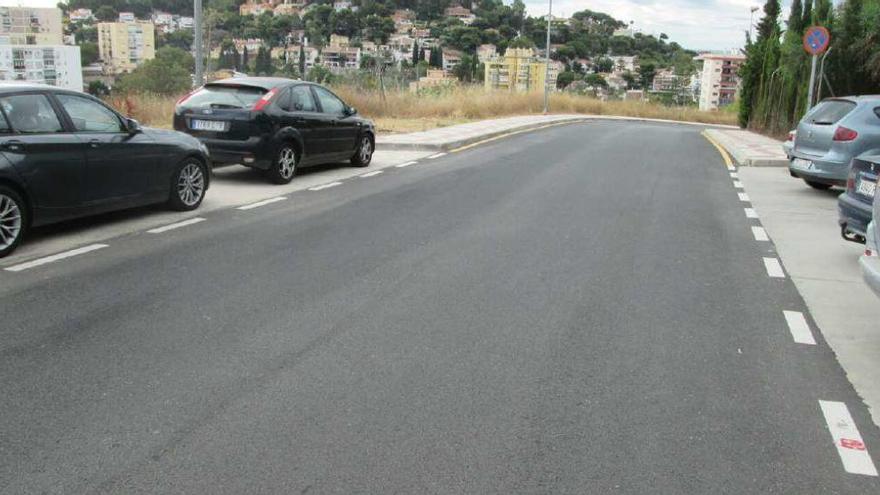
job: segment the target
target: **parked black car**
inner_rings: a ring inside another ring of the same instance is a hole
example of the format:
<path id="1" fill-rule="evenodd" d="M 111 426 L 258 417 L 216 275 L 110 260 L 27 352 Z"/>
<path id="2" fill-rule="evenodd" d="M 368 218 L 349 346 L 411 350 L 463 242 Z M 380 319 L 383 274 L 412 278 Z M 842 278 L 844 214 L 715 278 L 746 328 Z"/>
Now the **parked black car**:
<path id="1" fill-rule="evenodd" d="M 273 182 L 283 184 L 290 182 L 300 167 L 349 160 L 356 166 L 368 166 L 372 158 L 375 142 L 375 131 L 372 121 L 357 116 L 357 112 L 326 88 L 316 84 L 281 78 L 245 77 L 225 79 L 209 83 L 179 100 L 175 109 L 174 129 L 192 134 L 208 146 L 214 165 L 239 164 L 265 171 L 266 176 Z"/>
<path id="2" fill-rule="evenodd" d="M 873 205 L 880 176 L 880 155 L 867 153 L 853 159 L 850 168 L 846 190 L 838 199 L 839 221 L 843 238 L 850 241 L 861 243 L 865 243 L 867 228 L 872 219 Z"/>
<path id="3" fill-rule="evenodd" d="M 166 202 L 174 210 L 193 210 L 201 204 L 209 184 L 209 158 L 207 150 L 197 139 L 175 131 L 143 128 L 134 120 L 126 118 L 99 100 L 86 94 L 43 85 L 0 83 L 0 257 L 6 256 L 18 246 L 28 228 L 77 217 L 150 204 Z"/>

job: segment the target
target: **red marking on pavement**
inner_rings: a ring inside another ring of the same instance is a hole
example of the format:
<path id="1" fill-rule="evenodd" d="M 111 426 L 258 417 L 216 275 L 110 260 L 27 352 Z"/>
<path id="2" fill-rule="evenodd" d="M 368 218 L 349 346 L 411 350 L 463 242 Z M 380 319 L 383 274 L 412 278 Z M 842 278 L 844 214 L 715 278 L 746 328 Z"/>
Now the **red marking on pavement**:
<path id="1" fill-rule="evenodd" d="M 864 451 L 867 449 L 864 443 L 858 440 L 842 438 L 840 442 L 841 447 L 855 450 Z"/>

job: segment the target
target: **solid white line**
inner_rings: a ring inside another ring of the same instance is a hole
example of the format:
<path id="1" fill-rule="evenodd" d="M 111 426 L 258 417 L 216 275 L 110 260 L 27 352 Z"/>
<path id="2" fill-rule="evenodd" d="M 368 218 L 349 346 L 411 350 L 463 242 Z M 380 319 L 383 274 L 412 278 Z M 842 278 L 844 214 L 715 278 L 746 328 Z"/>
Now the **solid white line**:
<path id="1" fill-rule="evenodd" d="M 791 334 L 796 343 L 811 345 L 816 345 L 816 342 L 803 314 L 799 312 L 791 311 L 784 311 L 784 315 Z"/>
<path id="2" fill-rule="evenodd" d="M 738 193 L 738 194 L 740 201 L 745 202 L 750 202 L 750 198 L 749 198 L 748 194 L 744 193 Z"/>
<path id="3" fill-rule="evenodd" d="M 747 218 L 758 219 L 759 217 L 755 210 L 752 208 L 745 208 L 744 210 L 747 217 Z"/>
<path id="4" fill-rule="evenodd" d="M 785 278 L 785 274 L 779 261 L 775 258 L 767 258 L 763 258 L 763 259 L 767 272 L 770 277 L 777 278 Z"/>
<path id="5" fill-rule="evenodd" d="M 448 153 L 442 152 L 427 157 L 427 159 L 431 160 L 439 158 L 444 156 Z"/>
<path id="6" fill-rule="evenodd" d="M 769 241 L 769 238 L 764 228 L 758 226 L 754 226 L 750 228 L 756 241 Z"/>
<path id="7" fill-rule="evenodd" d="M 402 168 L 412 165 L 419 163 L 416 161 L 411 161 L 409 162 L 408 162 L 396 165 L 396 168 Z"/>
<path id="8" fill-rule="evenodd" d="M 735 188 L 739 189 L 743 189 L 743 185 L 740 181 L 736 180 L 734 180 L 733 184 Z"/>
<path id="9" fill-rule="evenodd" d="M 199 223 L 207 219 L 200 217 L 196 217 L 190 219 L 156 228 L 146 231 L 152 234 L 157 234 L 191 225 Z"/>
<path id="10" fill-rule="evenodd" d="M 342 185 L 342 182 L 331 182 L 333 183 L 329 183 L 313 187 L 308 189 L 308 190 L 313 191 L 319 191 L 333 187 L 337 186 Z"/>
<path id="11" fill-rule="evenodd" d="M 381 170 L 377 170 L 359 176 L 359 177 L 364 178 L 372 177 L 383 173 L 383 171 Z"/>
<path id="12" fill-rule="evenodd" d="M 6 271 L 17 272 L 54 262 L 104 248 L 109 246 L 105 244 L 93 244 L 87 246 L 49 256 L 5 268 Z"/>
<path id="13" fill-rule="evenodd" d="M 819 403 L 836 448 L 845 469 L 849 473 L 873 476 L 879 476 L 876 468 L 866 448 L 862 438 L 845 404 L 841 402 L 819 400 Z"/>
<path id="14" fill-rule="evenodd" d="M 280 196 L 257 202 L 237 207 L 238 210 L 248 210 L 256 208 L 263 206 L 280 201 L 286 200 L 288 198 Z"/>

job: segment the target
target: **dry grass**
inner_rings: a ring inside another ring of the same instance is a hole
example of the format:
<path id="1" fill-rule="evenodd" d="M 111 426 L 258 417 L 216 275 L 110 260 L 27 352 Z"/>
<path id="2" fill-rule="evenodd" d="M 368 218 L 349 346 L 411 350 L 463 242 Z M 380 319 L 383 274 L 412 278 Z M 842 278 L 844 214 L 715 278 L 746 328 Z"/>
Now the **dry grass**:
<path id="1" fill-rule="evenodd" d="M 388 92 L 383 99 L 380 93 L 363 91 L 345 87 L 336 87 L 335 91 L 347 102 L 358 109 L 361 114 L 375 120 L 380 132 L 409 132 L 426 130 L 478 120 L 507 116 L 537 114 L 543 111 L 543 95 L 539 93 L 486 92 L 481 88 L 460 88 L 437 94 L 416 94 L 404 91 Z M 717 124 L 736 125 L 736 114 L 724 112 L 702 112 L 692 107 L 668 107 L 657 104 L 637 101 L 602 101 L 594 98 L 569 94 L 552 94 L 551 99 L 552 113 L 607 115 L 650 118 Z M 167 128 L 171 126 L 175 97 L 147 94 L 112 96 L 108 101 L 116 108 L 147 125 Z"/>

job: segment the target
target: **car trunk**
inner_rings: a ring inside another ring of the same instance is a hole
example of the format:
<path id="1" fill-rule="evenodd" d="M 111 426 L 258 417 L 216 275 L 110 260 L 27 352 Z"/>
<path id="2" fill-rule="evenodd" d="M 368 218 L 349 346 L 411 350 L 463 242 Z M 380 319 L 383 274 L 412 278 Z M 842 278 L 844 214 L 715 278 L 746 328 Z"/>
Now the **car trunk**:
<path id="1" fill-rule="evenodd" d="M 847 184 L 847 190 L 850 195 L 868 204 L 872 204 L 875 198 L 878 179 L 880 175 L 880 165 L 868 160 L 858 159 L 854 159 Z"/>
<path id="2" fill-rule="evenodd" d="M 186 132 L 194 136 L 212 139 L 237 140 L 246 140 L 250 137 L 259 134 L 258 124 L 253 114 L 253 107 L 267 92 L 267 89 L 253 86 L 208 84 L 184 99 L 178 104 L 174 124 L 176 130 Z"/>
<path id="3" fill-rule="evenodd" d="M 805 154 L 805 155 L 822 156 L 829 152 L 834 142 L 834 136 L 842 119 L 856 108 L 856 103 L 848 100 L 838 99 L 822 101 L 802 120 L 797 129 L 794 151 Z"/>

